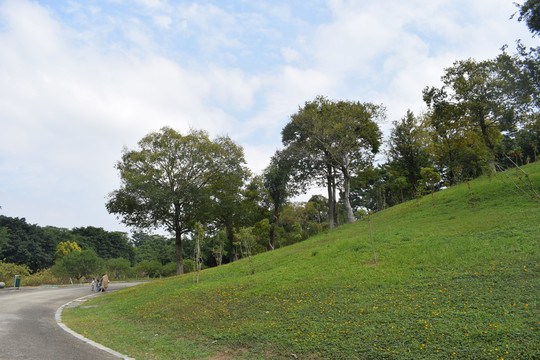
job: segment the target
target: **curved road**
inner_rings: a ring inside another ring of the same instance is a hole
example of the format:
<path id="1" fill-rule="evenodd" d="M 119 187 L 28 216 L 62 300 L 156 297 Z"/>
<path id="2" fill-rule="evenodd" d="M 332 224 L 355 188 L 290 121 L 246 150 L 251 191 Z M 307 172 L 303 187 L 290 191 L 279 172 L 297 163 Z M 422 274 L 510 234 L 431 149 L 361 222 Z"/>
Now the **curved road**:
<path id="1" fill-rule="evenodd" d="M 87 360 L 102 359 L 118 360 L 119 358 L 92 346 L 76 338 L 59 327 L 55 320 L 55 313 L 59 307 L 70 301 L 92 293 L 89 286 L 82 287 L 59 287 L 47 288 L 23 287 L 19 290 L 9 289 L 0 289 L 0 360 L 13 360 L 17 359 L 34 360 L 51 360 L 68 359 Z M 116 284 L 110 283 L 108 292 L 138 284 L 130 283 Z"/>

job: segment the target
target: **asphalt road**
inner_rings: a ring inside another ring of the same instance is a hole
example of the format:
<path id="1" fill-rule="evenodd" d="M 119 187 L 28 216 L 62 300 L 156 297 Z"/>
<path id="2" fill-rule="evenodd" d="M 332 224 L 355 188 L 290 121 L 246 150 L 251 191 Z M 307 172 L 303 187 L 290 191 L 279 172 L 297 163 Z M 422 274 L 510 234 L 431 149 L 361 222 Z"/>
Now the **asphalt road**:
<path id="1" fill-rule="evenodd" d="M 118 360 L 119 358 L 92 346 L 76 338 L 60 328 L 55 320 L 55 313 L 59 307 L 70 301 L 92 293 L 89 286 L 82 287 L 57 287 L 21 288 L 20 290 L 0 289 L 0 360 L 14 360 L 18 359 L 33 360 L 88 360 L 101 359 L 106 360 L 110 359 Z M 128 286 L 136 285 L 132 283 L 116 284 L 110 283 L 109 292 Z"/>

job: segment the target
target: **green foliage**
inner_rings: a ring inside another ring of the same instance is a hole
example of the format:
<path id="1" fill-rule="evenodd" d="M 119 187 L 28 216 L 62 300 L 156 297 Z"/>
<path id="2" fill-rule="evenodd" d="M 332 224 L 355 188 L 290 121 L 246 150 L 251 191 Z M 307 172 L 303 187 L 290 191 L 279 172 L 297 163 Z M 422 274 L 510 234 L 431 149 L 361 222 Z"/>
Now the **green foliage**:
<path id="1" fill-rule="evenodd" d="M 172 276 L 176 274 L 176 263 L 174 262 L 170 262 L 162 266 L 162 269 L 161 274 L 164 276 Z"/>
<path id="2" fill-rule="evenodd" d="M 118 215 L 126 225 L 141 229 L 164 228 L 175 236 L 177 266 L 178 272 L 183 273 L 182 235 L 192 231 L 196 221 L 205 222 L 215 220 L 213 212 L 213 199 L 219 199 L 225 190 L 226 183 L 235 177 L 242 179 L 238 171 L 243 171 L 243 151 L 227 137 L 219 137 L 213 142 L 205 131 L 192 130 L 185 136 L 165 126 L 158 132 L 150 133 L 138 142 L 139 149 L 133 150 L 125 149 L 121 159 L 116 166 L 120 173 L 122 183 L 120 189 L 112 192 L 106 205 L 108 211 Z"/>
<path id="3" fill-rule="evenodd" d="M 534 359 L 540 356 L 537 334 L 540 286 L 540 253 L 538 242 L 540 206 L 513 193 L 511 184 L 501 181 L 498 174 L 490 179 L 485 177 L 470 182 L 479 200 L 474 211 L 470 208 L 468 187 L 464 184 L 435 193 L 439 206 L 432 208 L 430 198 L 405 203 L 372 215 L 374 241 L 377 245 L 377 265 L 373 263 L 367 222 L 358 221 L 318 235 L 298 244 L 251 257 L 257 273 L 251 274 L 248 259 L 205 271 L 202 282 L 194 287 L 190 275 L 159 280 L 91 300 L 90 304 L 101 305 L 99 314 L 92 309 L 75 308 L 64 311 L 63 319 L 70 327 L 133 357 L 145 358 L 149 348 L 153 348 L 152 356 L 164 359 L 175 358 L 187 351 L 195 358 L 210 358 L 228 353 L 239 359 L 267 358 L 288 359 L 293 352 L 300 358 L 341 359 L 483 359 L 487 358 Z M 524 167 L 536 189 L 540 188 L 540 162 Z"/>
<path id="4" fill-rule="evenodd" d="M 29 267 L 25 265 L 17 265 L 17 264 L 2 262 L 0 259 L 0 282 L 4 282 L 6 284 L 12 284 L 14 280 L 14 275 L 21 275 L 23 279 L 30 275 L 31 271 Z"/>
<path id="5" fill-rule="evenodd" d="M 320 183 L 325 183 L 328 191 L 329 227 L 333 228 L 335 224 L 335 197 L 338 178 L 342 177 L 342 202 L 347 214 L 348 223 L 354 221 L 353 213 L 349 200 L 350 183 L 352 175 L 372 163 L 373 155 L 377 153 L 381 144 L 381 138 L 382 134 L 376 122 L 385 118 L 385 110 L 382 106 L 366 103 L 343 101 L 333 101 L 319 95 L 314 101 L 308 102 L 295 114 L 291 115 L 291 120 L 282 131 L 282 142 L 302 157 L 298 167 L 312 178 L 318 178 Z"/>
<path id="6" fill-rule="evenodd" d="M 0 214 L 0 257 L 3 261 L 20 265 L 26 265 L 33 271 L 48 267 L 52 265 L 56 244 L 53 238 L 37 225 L 28 224 L 24 218 L 9 218 Z"/>
<path id="7" fill-rule="evenodd" d="M 57 246 L 55 254 L 55 260 L 56 262 L 66 255 L 73 252 L 79 252 L 82 250 L 81 249 L 76 242 L 64 241 L 66 242 L 60 242 Z"/>
<path id="8" fill-rule="evenodd" d="M 78 244 L 85 250 L 93 250 L 100 258 L 105 260 L 113 258 L 117 258 L 121 257 L 127 259 L 132 263 L 134 260 L 134 248 L 129 244 L 129 240 L 127 234 L 123 232 L 109 232 L 101 228 L 89 226 L 72 229 L 72 233 L 76 236 Z"/>
<path id="9" fill-rule="evenodd" d="M 253 228 L 252 227 L 248 228 L 241 228 L 235 235 L 235 239 L 240 243 L 241 247 L 242 257 L 247 258 L 250 264 L 250 270 L 251 274 L 255 274 L 255 269 L 253 265 L 252 257 L 254 248 L 256 244 L 256 238 L 253 234 Z"/>
<path id="10" fill-rule="evenodd" d="M 185 259 L 184 262 L 184 269 L 185 273 L 187 273 L 194 272 L 196 267 L 195 262 L 194 260 L 190 259 Z"/>
<path id="11" fill-rule="evenodd" d="M 421 178 L 420 169 L 429 165 L 429 153 L 428 149 L 429 141 L 427 133 L 418 121 L 412 112 L 408 111 L 406 116 L 398 122 L 394 122 L 389 141 L 388 160 L 387 168 L 390 173 L 394 174 L 395 179 L 393 182 L 399 192 L 401 198 L 401 202 L 412 199 L 416 193 L 418 182 Z"/>
<path id="12" fill-rule="evenodd" d="M 52 285 L 62 283 L 62 279 L 58 279 L 53 273 L 51 269 L 48 269 L 44 269 L 37 271 L 39 272 L 34 273 L 29 276 L 22 277 L 21 282 L 21 286 L 29 286 Z"/>
<path id="13" fill-rule="evenodd" d="M 518 21 L 525 21 L 529 29 L 532 33 L 536 35 L 540 33 L 540 0 L 527 0 L 522 4 L 515 4 L 520 8 L 519 14 Z"/>
<path id="14" fill-rule="evenodd" d="M 105 263 L 104 268 L 105 266 L 105 271 L 108 275 L 111 280 L 116 279 L 125 279 L 130 276 L 132 272 L 131 269 L 131 265 L 129 260 L 122 258 L 116 258 L 112 259 L 108 259 Z"/>
<path id="15" fill-rule="evenodd" d="M 133 242 L 135 255 L 135 264 L 145 260 L 156 260 L 163 264 L 165 264 L 175 260 L 175 252 L 174 239 L 169 239 L 160 235 L 151 235 L 139 232 L 133 234 L 132 239 Z"/>
<path id="16" fill-rule="evenodd" d="M 161 276 L 163 272 L 163 266 L 159 261 L 155 260 L 144 260 L 136 265 L 135 268 L 136 270 L 140 275 L 152 277 L 153 278 Z"/>
<path id="17" fill-rule="evenodd" d="M 71 277 L 77 280 L 81 280 L 82 278 L 97 277 L 102 269 L 104 264 L 103 260 L 99 258 L 97 254 L 92 250 L 83 250 L 80 252 L 73 252 L 66 255 L 59 260 L 52 269 L 54 275 L 60 277 Z"/>

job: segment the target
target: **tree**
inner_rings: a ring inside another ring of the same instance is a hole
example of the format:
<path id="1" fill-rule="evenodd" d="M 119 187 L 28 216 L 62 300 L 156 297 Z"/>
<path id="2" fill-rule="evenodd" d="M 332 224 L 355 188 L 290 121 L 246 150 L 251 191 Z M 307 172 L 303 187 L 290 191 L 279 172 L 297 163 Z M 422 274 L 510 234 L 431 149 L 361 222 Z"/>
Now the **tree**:
<path id="1" fill-rule="evenodd" d="M 453 104 L 441 102 L 431 112 L 426 119 L 424 125 L 428 132 L 431 141 L 428 148 L 435 166 L 436 166 L 444 176 L 444 180 L 450 184 L 456 184 L 467 178 L 475 178 L 481 174 L 483 165 L 488 163 L 487 159 L 492 156 L 480 137 L 479 133 L 473 130 L 467 119 L 462 116 L 458 107 Z"/>
<path id="2" fill-rule="evenodd" d="M 159 261 L 155 260 L 144 260 L 136 265 L 135 268 L 140 274 L 144 274 L 148 276 L 148 277 L 152 277 L 154 278 L 162 275 L 163 270 L 163 266 Z"/>
<path id="3" fill-rule="evenodd" d="M 57 249 L 55 253 L 55 260 L 56 262 L 60 260 L 64 256 L 73 252 L 79 252 L 82 250 L 81 249 L 76 242 L 64 241 L 66 242 L 61 242 L 57 245 Z"/>
<path id="4" fill-rule="evenodd" d="M 535 35 L 540 34 L 540 0 L 527 0 L 522 4 L 515 4 L 520 9 L 519 14 L 518 21 L 525 21 L 531 32 Z"/>
<path id="5" fill-rule="evenodd" d="M 130 273 L 131 265 L 130 261 L 126 259 L 122 258 L 112 258 L 107 260 L 105 264 L 105 268 L 109 276 L 114 279 L 119 279 L 123 276 L 124 278 Z"/>
<path id="6" fill-rule="evenodd" d="M 72 277 L 78 280 L 84 277 L 96 276 L 102 268 L 103 262 L 93 250 L 83 250 L 80 252 L 76 251 L 66 255 L 59 260 L 53 267 L 53 272 L 59 275 L 64 276 Z"/>
<path id="7" fill-rule="evenodd" d="M 122 158 L 116 165 L 122 181 L 120 189 L 110 193 L 106 206 L 108 211 L 118 215 L 126 225 L 141 229 L 164 228 L 175 236 L 177 274 L 183 273 L 182 236 L 192 231 L 196 222 L 209 219 L 212 191 L 237 168 L 229 169 L 230 159 L 223 144 L 228 138 L 219 138 L 212 142 L 206 132 L 193 130 L 184 136 L 170 128 L 164 127 L 158 132 L 148 134 L 138 144 L 138 150 L 124 149 Z"/>
<path id="8" fill-rule="evenodd" d="M 247 228 L 241 228 L 235 235 L 237 241 L 240 245 L 242 256 L 247 259 L 250 267 L 250 272 L 252 275 L 255 274 L 255 269 L 252 257 L 253 249 L 256 242 L 255 236 L 253 234 L 253 227 Z"/>
<path id="9" fill-rule="evenodd" d="M 161 235 L 151 235 L 140 232 L 137 232 L 132 235 L 132 242 L 135 247 L 134 249 L 135 255 L 135 264 L 145 260 L 157 260 L 163 265 L 176 260 L 175 259 L 175 252 L 174 239 L 169 239 Z"/>
<path id="10" fill-rule="evenodd" d="M 478 62 L 472 59 L 455 62 L 452 67 L 445 69 L 445 74 L 442 78 L 444 85 L 441 89 L 431 88 L 424 89 L 424 99 L 430 109 L 434 110 L 433 116 L 438 116 L 438 112 L 442 111 L 446 107 L 451 106 L 455 108 L 453 116 L 459 116 L 470 131 L 474 131 L 481 135 L 484 144 L 493 156 L 495 148 L 501 137 L 501 131 L 512 129 L 515 123 L 515 113 L 511 103 L 508 99 L 508 93 L 506 84 L 499 76 L 499 63 L 489 60 Z"/>
<path id="11" fill-rule="evenodd" d="M 222 178 L 218 181 L 213 182 L 212 189 L 210 219 L 216 226 L 225 228 L 230 249 L 230 261 L 238 260 L 238 255 L 236 247 L 234 244 L 234 228 L 243 225 L 246 218 L 245 212 L 249 210 L 245 206 L 244 198 L 242 188 L 249 175 L 248 169 L 244 166 L 246 162 L 244 158 L 243 149 L 228 138 L 220 138 L 216 140 L 221 150 L 222 164 L 222 168 L 228 170 L 223 172 Z"/>
<path id="12" fill-rule="evenodd" d="M 272 251 L 275 247 L 275 232 L 276 226 L 279 220 L 281 208 L 285 205 L 290 197 L 297 194 L 291 183 L 291 179 L 293 170 L 293 162 L 292 157 L 293 153 L 289 147 L 288 149 L 277 151 L 272 157 L 269 166 L 263 171 L 263 185 L 266 190 L 271 203 L 272 210 L 272 214 L 270 222 L 269 237 L 269 244 Z"/>
<path id="13" fill-rule="evenodd" d="M 304 107 L 291 116 L 291 120 L 282 131 L 282 140 L 285 145 L 293 144 L 304 153 L 311 164 L 312 168 L 318 170 L 318 174 L 325 174 L 328 192 L 329 225 L 331 229 L 335 224 L 335 205 L 336 199 L 335 190 L 339 172 L 343 179 L 343 185 L 342 200 L 347 212 L 348 222 L 354 222 L 354 215 L 349 200 L 351 174 L 369 165 L 379 148 L 382 134 L 375 120 L 383 119 L 385 111 L 382 106 L 365 103 L 345 101 L 332 101 L 319 95 L 314 101 L 305 103 Z"/>
<path id="14" fill-rule="evenodd" d="M 2 243 L 0 250 L 0 257 L 3 261 L 20 265 L 26 264 L 32 271 L 35 271 L 52 266 L 56 249 L 56 244 L 50 235 L 37 225 L 28 224 L 24 218 L 12 218 L 0 215 L 0 243 Z"/>
<path id="15" fill-rule="evenodd" d="M 416 192 L 419 180 L 421 179 L 420 171 L 422 167 L 428 166 L 429 162 L 428 143 L 427 132 L 421 127 L 413 113 L 409 109 L 406 116 L 399 121 L 393 123 L 394 127 L 391 131 L 390 138 L 388 143 L 389 149 L 387 153 L 388 157 L 388 168 L 393 174 L 396 179 L 395 184 L 400 192 L 402 203 L 404 200 L 404 190 L 408 198 L 412 198 Z"/>
<path id="16" fill-rule="evenodd" d="M 433 168 L 426 167 L 421 169 L 421 174 L 422 178 L 429 186 L 431 190 L 432 198 L 432 205 L 435 206 L 434 198 L 435 186 L 437 184 L 441 181 L 441 175 L 436 172 L 435 172 Z"/>
<path id="17" fill-rule="evenodd" d="M 196 283 L 199 283 L 200 273 L 202 266 L 201 244 L 202 244 L 206 235 L 206 232 L 201 223 L 197 222 L 195 225 L 194 233 L 195 241 L 195 250 L 194 254 L 196 271 Z"/>
<path id="18" fill-rule="evenodd" d="M 93 249 L 99 257 L 105 260 L 113 258 L 117 258 L 121 257 L 127 259 L 133 263 L 134 261 L 134 250 L 130 243 L 127 234 L 123 232 L 109 232 L 101 228 L 91 226 L 85 227 L 75 228 L 71 231 L 78 243 L 82 249 Z"/>

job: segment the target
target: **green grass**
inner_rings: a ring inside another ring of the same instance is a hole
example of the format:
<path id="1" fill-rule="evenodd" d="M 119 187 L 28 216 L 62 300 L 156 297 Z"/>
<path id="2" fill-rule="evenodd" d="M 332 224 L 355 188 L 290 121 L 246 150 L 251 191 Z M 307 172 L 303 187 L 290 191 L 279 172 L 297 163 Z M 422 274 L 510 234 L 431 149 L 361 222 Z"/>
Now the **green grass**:
<path id="1" fill-rule="evenodd" d="M 473 210 L 467 185 L 463 184 L 435 194 L 435 208 L 431 202 L 431 196 L 394 207 L 374 215 L 372 222 L 377 263 L 373 261 L 368 225 L 365 221 L 343 226 L 295 245 L 253 257 L 256 273 L 252 275 L 247 261 L 241 261 L 201 272 L 201 284 L 193 284 L 191 274 L 156 281 L 116 292 L 90 301 L 99 308 L 65 310 L 63 317 L 68 326 L 94 340 L 138 359 L 289 359 L 292 354 L 305 359 L 539 359 L 540 320 L 539 313 L 540 275 L 540 204 L 516 195 L 514 188 L 502 173 L 491 179 L 485 177 L 471 182 L 471 189 L 477 199 Z M 540 162 L 525 167 L 538 191 L 540 187 Z M 518 182 L 517 173 L 509 172 Z"/>

